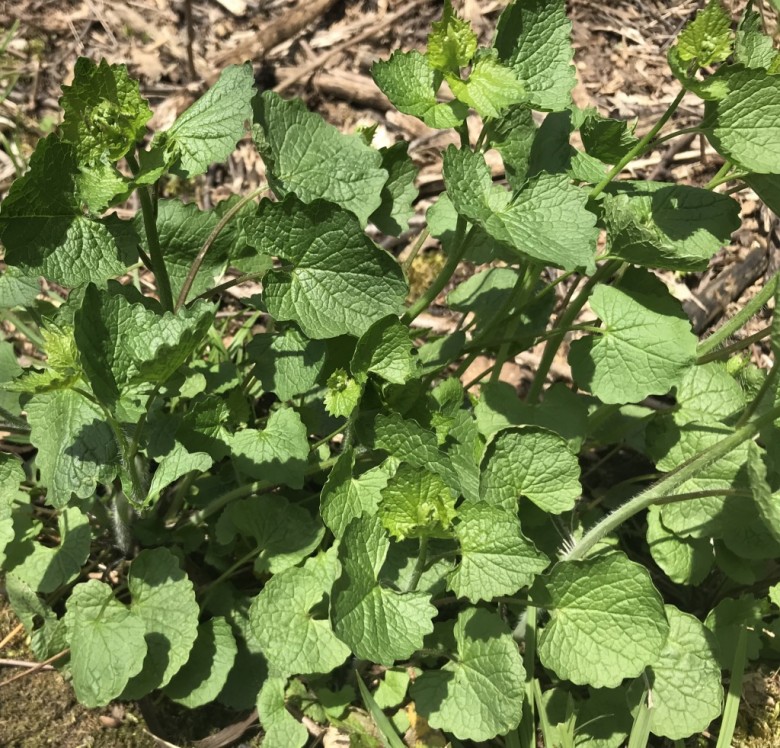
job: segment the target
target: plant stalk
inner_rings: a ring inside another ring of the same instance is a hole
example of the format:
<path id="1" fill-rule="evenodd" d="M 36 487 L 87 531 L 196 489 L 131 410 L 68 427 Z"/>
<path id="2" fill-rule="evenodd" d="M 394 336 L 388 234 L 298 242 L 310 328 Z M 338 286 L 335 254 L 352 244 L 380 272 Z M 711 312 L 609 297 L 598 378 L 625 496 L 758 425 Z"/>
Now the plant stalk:
<path id="1" fill-rule="evenodd" d="M 638 513 L 655 504 L 667 501 L 674 491 L 688 480 L 702 474 L 705 469 L 731 452 L 744 442 L 755 437 L 764 425 L 771 423 L 780 417 L 780 404 L 775 407 L 678 467 L 645 491 L 632 498 L 613 512 L 607 515 L 587 532 L 584 536 L 562 555 L 563 560 L 582 560 L 605 537 L 626 521 Z"/>
<path id="2" fill-rule="evenodd" d="M 420 297 L 407 310 L 402 317 L 402 322 L 409 324 L 431 305 L 450 280 L 463 257 L 473 236 L 474 228 L 465 233 L 467 223 L 465 218 L 459 217 L 456 232 L 456 240 L 446 263 L 432 283 Z"/>
<path id="3" fill-rule="evenodd" d="M 174 311 L 174 306 L 170 280 L 160 244 L 156 223 L 155 210 L 148 186 L 140 185 L 137 190 L 140 201 L 145 232 L 149 249 L 149 258 L 157 284 L 161 303 L 165 311 Z M 128 152 L 125 158 L 133 174 L 138 174 L 140 167 L 133 153 Z"/>
<path id="4" fill-rule="evenodd" d="M 204 242 L 191 266 L 187 276 L 183 284 L 173 311 L 178 312 L 185 303 L 197 275 L 209 250 L 223 229 L 246 204 L 264 192 L 268 191 L 268 184 L 263 184 L 243 197 L 225 213 Z"/>
<path id="5" fill-rule="evenodd" d="M 540 395 L 552 363 L 565 335 L 571 327 L 576 317 L 589 298 L 592 291 L 597 284 L 612 276 L 622 265 L 621 260 L 613 260 L 605 263 L 590 277 L 577 296 L 571 300 L 558 319 L 552 331 L 557 333 L 549 338 L 545 346 L 540 363 L 528 394 L 528 404 L 536 403 Z"/>
<path id="6" fill-rule="evenodd" d="M 747 302 L 741 310 L 726 322 L 711 335 L 699 343 L 697 350 L 697 356 L 702 357 L 714 350 L 725 340 L 746 324 L 774 295 L 777 287 L 780 272 L 774 274 L 757 295 Z"/>
<path id="7" fill-rule="evenodd" d="M 419 552 L 406 592 L 415 592 L 427 563 L 429 537 L 425 536 L 421 536 L 419 542 Z"/>
<path id="8" fill-rule="evenodd" d="M 687 91 L 683 88 L 678 94 L 650 131 L 627 153 L 623 157 L 591 191 L 590 197 L 594 198 L 601 194 L 614 178 L 620 174 L 625 166 L 642 154 L 650 147 L 655 137 L 678 108 Z"/>

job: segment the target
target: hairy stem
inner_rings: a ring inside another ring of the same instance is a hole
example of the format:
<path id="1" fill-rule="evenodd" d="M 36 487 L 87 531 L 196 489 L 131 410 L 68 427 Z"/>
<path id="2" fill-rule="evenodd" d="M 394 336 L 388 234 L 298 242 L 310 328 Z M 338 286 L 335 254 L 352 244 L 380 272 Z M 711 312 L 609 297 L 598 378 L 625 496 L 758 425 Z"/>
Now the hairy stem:
<path id="1" fill-rule="evenodd" d="M 166 311 L 173 311 L 174 307 L 170 279 L 162 252 L 157 231 L 155 209 L 148 186 L 140 185 L 137 190 L 140 201 L 145 232 L 149 249 L 149 259 L 157 285 L 161 304 Z M 128 151 L 125 158 L 133 174 L 138 174 L 140 167 L 134 155 Z"/>
<path id="2" fill-rule="evenodd" d="M 187 276 L 183 284 L 175 305 L 175 311 L 179 311 L 185 302 L 207 253 L 223 229 L 244 206 L 256 197 L 268 190 L 268 184 L 263 184 L 242 198 L 225 213 L 204 242 L 191 266 Z"/>
<path id="3" fill-rule="evenodd" d="M 700 342 L 697 348 L 697 355 L 701 358 L 715 349 L 725 340 L 746 324 L 773 296 L 777 287 L 779 273 L 775 273 L 758 294 L 745 304 L 742 309 L 707 338 Z"/>
<path id="4" fill-rule="evenodd" d="M 450 280 L 466 251 L 474 233 L 474 228 L 465 233 L 467 223 L 465 219 L 459 216 L 456 231 L 456 240 L 444 266 L 428 288 L 407 310 L 401 320 L 408 325 L 418 316 L 430 306 Z"/>
<path id="5" fill-rule="evenodd" d="M 513 315 L 509 322 L 507 329 L 507 339 L 503 342 L 498 350 L 490 381 L 495 383 L 499 380 L 502 368 L 508 357 L 509 351 L 516 333 L 522 322 L 521 313 L 528 303 L 540 270 L 538 263 L 529 263 L 524 272 L 519 278 L 511 295 L 513 302 Z"/>
<path id="6" fill-rule="evenodd" d="M 731 354 L 740 351 L 761 340 L 769 336 L 773 327 L 769 325 L 757 332 L 723 348 L 713 351 L 705 355 L 697 357 L 696 363 L 699 365 L 713 361 L 724 360 L 730 358 Z"/>
<path id="7" fill-rule="evenodd" d="M 623 168 L 636 158 L 644 153 L 651 145 L 656 136 L 677 109 L 686 93 L 686 89 L 682 89 L 656 123 L 646 135 L 623 157 L 591 191 L 590 197 L 594 198 L 601 194 L 614 178 L 622 172 Z"/>
<path id="8" fill-rule="evenodd" d="M 419 552 L 406 592 L 415 592 L 426 565 L 427 561 L 429 540 L 427 536 L 421 536 L 419 542 Z"/>
<path id="9" fill-rule="evenodd" d="M 240 486 L 214 499 L 201 509 L 195 512 L 178 524 L 197 525 L 223 508 L 233 501 L 254 494 L 266 493 L 276 488 L 278 484 L 260 480 Z M 337 462 L 339 456 L 334 456 L 308 467 L 303 475 L 310 476 L 328 470 Z"/>
<path id="10" fill-rule="evenodd" d="M 594 287 L 600 282 L 612 276 L 622 265 L 621 261 L 613 260 L 605 263 L 590 277 L 578 295 L 569 302 L 553 328 L 556 334 L 551 336 L 546 343 L 539 366 L 528 394 L 528 404 L 536 403 L 540 395 L 552 363 L 565 335 L 571 327 L 575 319 L 588 299 Z"/>
<path id="11" fill-rule="evenodd" d="M 645 491 L 635 496 L 595 525 L 563 555 L 563 559 L 572 560 L 583 559 L 605 537 L 633 516 L 655 504 L 668 502 L 674 491 L 688 480 L 702 474 L 704 470 L 716 461 L 724 457 L 743 443 L 755 437 L 763 426 L 772 422 L 780 417 L 780 405 L 775 407 L 678 467 Z"/>

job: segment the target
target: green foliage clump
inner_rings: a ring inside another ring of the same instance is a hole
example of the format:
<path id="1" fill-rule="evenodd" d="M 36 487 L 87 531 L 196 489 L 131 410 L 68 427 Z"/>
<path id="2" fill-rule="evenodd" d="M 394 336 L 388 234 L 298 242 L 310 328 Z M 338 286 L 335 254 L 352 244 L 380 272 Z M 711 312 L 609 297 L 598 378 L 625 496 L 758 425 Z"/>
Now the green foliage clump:
<path id="1" fill-rule="evenodd" d="M 442 153 L 444 191 L 427 215 L 445 258 L 431 282 L 410 301 L 405 267 L 370 238 L 367 227 L 398 237 L 413 215 L 416 169 L 404 143 L 374 149 L 370 133 L 343 134 L 298 102 L 255 90 L 251 65 L 234 66 L 167 130 L 143 144 L 151 110 L 123 66 L 80 60 L 62 98 L 63 126 L 42 140 L 0 207 L 0 233 L 7 269 L 0 279 L 1 312 L 41 355 L 22 369 L 12 342 L 0 342 L 0 415 L 15 453 L 0 454 L 0 562 L 11 602 L 41 660 L 57 655 L 80 701 L 91 707 L 157 692 L 190 709 L 217 702 L 238 710 L 257 706 L 267 746 L 302 747 L 309 736 L 300 717 L 351 731 L 356 745 L 396 745 L 411 719 L 443 740 L 533 747 L 539 727 L 548 746 L 644 746 L 650 734 L 679 741 L 719 723 L 721 744 L 729 745 L 746 661 L 777 656 L 778 594 L 780 547 L 780 368 L 760 371 L 723 343 L 778 291 L 775 276 L 742 313 L 699 342 L 679 305 L 653 271 L 700 271 L 741 224 L 733 193 L 750 185 L 775 212 L 780 208 L 780 62 L 751 5 L 736 26 L 715 0 L 683 30 L 668 56 L 681 92 L 647 133 L 572 104 L 573 56 L 564 0 L 512 0 L 500 16 L 493 44 L 485 48 L 448 0 L 423 52 L 402 50 L 373 66 L 374 79 L 397 109 L 460 137 Z M 625 166 L 680 131 L 663 131 L 686 94 L 705 99 L 705 116 L 695 128 L 722 155 L 723 167 L 705 187 L 618 179 Z M 191 180 L 228 155 L 249 134 L 266 165 L 267 185 L 204 211 L 175 199 L 158 199 L 157 182 L 168 174 Z M 490 265 L 449 292 L 447 303 L 462 322 L 449 334 L 412 325 L 446 288 L 463 261 Z M 524 395 L 498 379 L 504 362 L 544 341 L 541 363 Z M 569 355 L 574 387 L 548 383 L 548 372 L 566 334 L 575 331 Z M 460 376 L 479 355 L 495 360 L 477 394 L 465 390 Z M 221 290 L 258 279 L 262 290 L 239 304 L 223 299 Z M 508 183 L 495 182 L 484 156 L 489 148 L 501 154 Z M 135 192 L 142 208 L 132 221 L 109 211 Z M 563 306 L 555 302 L 560 277 L 583 280 Z M 482 131 L 473 143 L 465 119 L 472 111 L 482 119 Z M 156 293 L 143 294 L 136 271 L 154 279 Z M 40 295 L 39 277 L 68 293 Z M 771 330 L 775 360 L 780 349 L 778 314 Z"/>

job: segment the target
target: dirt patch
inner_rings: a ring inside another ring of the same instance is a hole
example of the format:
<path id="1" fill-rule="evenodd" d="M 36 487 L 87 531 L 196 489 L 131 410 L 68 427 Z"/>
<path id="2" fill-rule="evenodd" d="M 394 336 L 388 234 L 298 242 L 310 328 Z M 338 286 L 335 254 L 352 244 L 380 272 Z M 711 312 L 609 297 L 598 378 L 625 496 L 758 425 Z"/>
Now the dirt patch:
<path id="1" fill-rule="evenodd" d="M 49 746 L 64 748 L 153 748 L 158 744 L 144 729 L 141 720 L 124 706 L 110 706 L 102 710 L 88 710 L 77 703 L 71 685 L 55 670 L 45 670 L 19 679 L 9 685 L 0 687 L 0 744 L 5 748 L 43 748 Z M 24 631 L 14 637 L 0 652 L 0 657 L 10 660 L 31 661 L 35 658 L 26 645 Z M 18 622 L 6 601 L 0 596 L 0 642 L 16 629 Z M 8 679 L 22 672 L 18 667 L 0 666 L 0 680 Z"/>

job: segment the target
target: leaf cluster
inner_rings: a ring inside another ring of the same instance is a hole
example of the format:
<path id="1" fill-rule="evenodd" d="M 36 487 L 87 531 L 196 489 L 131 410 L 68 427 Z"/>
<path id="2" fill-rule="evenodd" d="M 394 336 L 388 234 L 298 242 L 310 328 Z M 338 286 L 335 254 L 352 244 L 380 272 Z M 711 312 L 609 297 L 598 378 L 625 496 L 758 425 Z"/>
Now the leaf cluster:
<path id="1" fill-rule="evenodd" d="M 775 658 L 780 583 L 780 407 L 777 367 L 763 372 L 723 345 L 780 286 L 774 277 L 754 305 L 702 342 L 657 272 L 700 271 L 741 225 L 734 193 L 749 186 L 775 211 L 780 207 L 780 57 L 750 3 L 736 26 L 714 0 L 683 30 L 668 56 L 681 90 L 657 124 L 638 127 L 574 106 L 571 31 L 563 0 L 511 0 L 488 47 L 447 0 L 423 51 L 399 51 L 372 66 L 373 79 L 396 108 L 433 128 L 454 130 L 460 143 L 442 151 L 443 192 L 427 212 L 427 229 L 447 256 L 440 273 L 419 298 L 410 299 L 405 267 L 376 241 L 377 234 L 404 237 L 415 209 L 417 168 L 406 143 L 376 149 L 370 131 L 346 135 L 298 102 L 255 88 L 251 65 L 233 66 L 168 129 L 146 137 L 151 110 L 124 66 L 80 59 L 61 100 L 63 125 L 42 141 L 0 207 L 0 233 L 6 270 L 0 277 L 0 313 L 17 331 L 0 345 L 0 414 L 11 450 L 0 454 L 0 563 L 10 600 L 41 660 L 57 654 L 79 700 L 90 707 L 156 693 L 192 709 L 216 702 L 238 710 L 257 707 L 268 748 L 304 746 L 309 736 L 301 718 L 349 732 L 357 745 L 423 740 L 533 746 L 538 725 L 547 745 L 637 746 L 650 734 L 679 741 L 705 729 L 724 711 L 724 675 L 736 683 L 748 659 Z M 720 153 L 724 166 L 706 187 L 619 178 L 624 166 L 680 132 L 665 131 L 685 94 L 705 100 L 705 116 L 694 129 Z M 244 137 L 252 140 L 265 166 L 267 185 L 206 210 L 164 193 L 169 175 L 192 179 L 227 157 Z M 458 327 L 446 334 L 420 326 L 418 318 L 447 290 L 461 262 L 477 270 L 445 295 Z M 541 343 L 545 349 L 533 380 L 521 394 L 499 378 L 503 363 Z M 551 364 L 569 334 L 572 387 L 547 381 Z M 462 374 L 480 354 L 495 362 L 475 386 L 463 386 Z M 221 292 L 250 279 L 260 291 L 238 303 Z M 135 192 L 142 208 L 131 221 L 113 211 Z M 502 159 L 505 180 L 496 180 L 484 154 L 492 148 Z M 31 366 L 18 365 L 21 340 L 37 350 Z M 770 329 L 777 361 L 780 326 Z"/>

